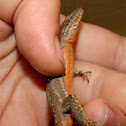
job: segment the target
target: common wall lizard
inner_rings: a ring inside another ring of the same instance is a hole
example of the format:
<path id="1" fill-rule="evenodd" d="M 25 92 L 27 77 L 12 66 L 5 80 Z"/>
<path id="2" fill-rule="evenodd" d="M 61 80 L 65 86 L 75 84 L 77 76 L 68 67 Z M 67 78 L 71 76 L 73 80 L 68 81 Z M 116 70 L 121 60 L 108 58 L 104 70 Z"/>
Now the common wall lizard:
<path id="1" fill-rule="evenodd" d="M 58 77 L 53 79 L 48 83 L 47 84 L 46 92 L 47 96 L 47 98 L 51 111 L 53 114 L 55 122 L 55 126 L 71 126 L 73 125 L 73 121 L 69 112 L 70 111 L 72 111 L 73 114 L 80 124 L 80 125 L 89 126 L 95 126 L 97 125 L 96 122 L 86 116 L 84 112 L 83 108 L 79 102 L 75 95 L 73 95 L 73 65 L 74 61 L 73 48 L 73 43 L 74 43 L 77 36 L 77 35 L 79 24 L 83 14 L 83 10 L 80 8 L 78 8 L 69 15 L 66 18 L 61 26 L 60 31 L 60 38 L 59 36 L 60 42 L 64 56 L 65 64 L 65 75 L 61 77 Z"/>

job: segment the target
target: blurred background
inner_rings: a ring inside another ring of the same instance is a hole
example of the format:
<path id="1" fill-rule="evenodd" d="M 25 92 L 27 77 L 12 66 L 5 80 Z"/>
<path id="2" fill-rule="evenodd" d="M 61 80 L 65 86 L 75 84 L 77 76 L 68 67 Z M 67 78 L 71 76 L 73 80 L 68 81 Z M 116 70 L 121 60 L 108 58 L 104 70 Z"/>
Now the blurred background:
<path id="1" fill-rule="evenodd" d="M 61 0 L 61 12 L 62 14 L 67 15 L 71 13 L 74 9 L 82 7 L 84 11 L 84 13 L 82 21 L 93 24 L 103 27 L 116 33 L 121 35 L 126 36 L 126 0 Z"/>

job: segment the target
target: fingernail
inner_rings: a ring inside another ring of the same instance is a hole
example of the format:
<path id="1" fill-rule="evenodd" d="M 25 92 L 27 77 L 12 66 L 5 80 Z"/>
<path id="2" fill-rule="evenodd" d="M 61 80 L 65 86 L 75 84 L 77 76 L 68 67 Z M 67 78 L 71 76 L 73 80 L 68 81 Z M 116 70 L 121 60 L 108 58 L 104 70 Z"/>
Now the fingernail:
<path id="1" fill-rule="evenodd" d="M 109 108 L 106 104 L 106 110 L 104 119 L 100 126 L 108 125 L 113 126 L 118 126 L 119 122 L 119 121 L 116 115 L 111 108 Z"/>
<path id="2" fill-rule="evenodd" d="M 63 65 L 64 67 L 64 59 L 62 50 L 60 44 L 58 36 L 56 34 L 55 41 L 55 45 L 57 53 L 57 55 L 59 59 Z"/>
<path id="3" fill-rule="evenodd" d="M 103 125 L 107 122 L 108 116 L 108 108 L 106 104 L 106 107 L 104 119 L 101 124 L 101 126 L 105 126 Z"/>

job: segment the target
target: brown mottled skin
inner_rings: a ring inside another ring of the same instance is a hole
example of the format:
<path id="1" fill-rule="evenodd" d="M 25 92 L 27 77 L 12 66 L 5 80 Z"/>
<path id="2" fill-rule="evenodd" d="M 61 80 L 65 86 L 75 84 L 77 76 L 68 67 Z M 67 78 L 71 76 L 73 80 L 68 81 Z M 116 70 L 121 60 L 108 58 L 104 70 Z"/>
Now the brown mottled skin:
<path id="1" fill-rule="evenodd" d="M 67 16 L 60 29 L 60 41 L 62 49 L 64 55 L 65 65 L 65 76 L 59 77 L 53 79 L 47 83 L 47 88 L 46 90 L 47 98 L 51 111 L 53 114 L 55 122 L 55 126 L 71 126 L 73 125 L 73 121 L 69 112 L 70 111 L 72 111 L 73 114 L 77 120 L 80 124 L 80 125 L 89 126 L 94 126 L 98 125 L 91 119 L 87 117 L 86 116 L 84 112 L 83 108 L 79 102 L 75 95 L 73 95 L 73 65 L 74 61 L 73 50 L 73 44 L 77 36 L 77 35 L 79 24 L 83 14 L 83 10 L 80 8 L 77 9 L 69 15 Z"/>

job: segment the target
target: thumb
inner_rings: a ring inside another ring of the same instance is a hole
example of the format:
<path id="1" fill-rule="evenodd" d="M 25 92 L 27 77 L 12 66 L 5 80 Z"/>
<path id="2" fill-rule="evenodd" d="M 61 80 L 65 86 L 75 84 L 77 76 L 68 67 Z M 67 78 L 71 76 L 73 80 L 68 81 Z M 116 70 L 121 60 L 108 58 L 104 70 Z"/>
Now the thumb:
<path id="1" fill-rule="evenodd" d="M 90 117 L 96 121 L 98 126 L 125 126 L 126 124 L 125 116 L 123 112 L 122 114 L 122 111 L 121 111 L 115 106 L 109 103 L 108 103 L 102 99 L 98 98 L 93 100 L 92 100 L 86 104 L 84 108 L 86 115 Z"/>
<path id="2" fill-rule="evenodd" d="M 22 2 L 19 6 L 14 16 L 15 34 L 16 39 L 19 50 L 22 54 L 30 63 L 36 70 L 45 75 L 55 75 L 59 74 L 63 72 L 63 69 L 62 64 L 59 58 L 60 56 L 61 58 L 62 53 L 60 49 L 58 38 L 57 36 L 59 27 L 59 19 L 60 5 L 60 1 L 58 0 L 52 0 L 54 1 L 46 0 L 34 0 L 30 1 L 28 0 L 26 1 L 22 1 Z"/>

